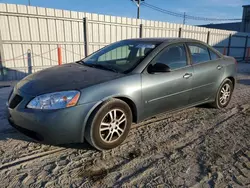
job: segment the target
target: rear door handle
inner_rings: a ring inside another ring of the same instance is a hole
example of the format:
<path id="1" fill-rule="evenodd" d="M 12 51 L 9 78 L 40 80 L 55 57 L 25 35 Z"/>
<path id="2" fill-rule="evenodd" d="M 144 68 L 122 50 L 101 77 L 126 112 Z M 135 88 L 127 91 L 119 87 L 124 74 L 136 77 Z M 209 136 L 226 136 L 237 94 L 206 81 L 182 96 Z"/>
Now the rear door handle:
<path id="1" fill-rule="evenodd" d="M 192 75 L 192 73 L 187 73 L 182 77 L 186 79 L 187 79 L 191 77 Z"/>
<path id="2" fill-rule="evenodd" d="M 217 68 L 219 70 L 221 70 L 223 67 L 220 65 L 218 65 Z"/>

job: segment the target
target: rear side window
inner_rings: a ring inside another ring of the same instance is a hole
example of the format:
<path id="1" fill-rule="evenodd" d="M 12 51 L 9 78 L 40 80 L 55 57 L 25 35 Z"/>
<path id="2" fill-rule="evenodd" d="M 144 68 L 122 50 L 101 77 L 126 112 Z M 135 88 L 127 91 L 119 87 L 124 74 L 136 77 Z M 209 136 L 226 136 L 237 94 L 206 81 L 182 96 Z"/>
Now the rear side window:
<path id="1" fill-rule="evenodd" d="M 198 44 L 188 44 L 188 46 L 190 50 L 192 58 L 192 63 L 194 64 L 198 64 L 203 62 L 210 61 L 210 57 L 209 55 L 208 48 L 205 46 Z"/>
<path id="2" fill-rule="evenodd" d="M 183 44 L 177 44 L 179 45 L 174 45 L 170 46 L 165 49 L 158 55 L 156 57 L 153 61 L 155 63 L 160 63 L 165 64 L 169 66 L 171 70 L 173 70 L 185 67 L 187 64 L 186 52 L 185 48 Z"/>
<path id="3" fill-rule="evenodd" d="M 211 60 L 215 60 L 220 58 L 216 53 L 209 49 Z"/>

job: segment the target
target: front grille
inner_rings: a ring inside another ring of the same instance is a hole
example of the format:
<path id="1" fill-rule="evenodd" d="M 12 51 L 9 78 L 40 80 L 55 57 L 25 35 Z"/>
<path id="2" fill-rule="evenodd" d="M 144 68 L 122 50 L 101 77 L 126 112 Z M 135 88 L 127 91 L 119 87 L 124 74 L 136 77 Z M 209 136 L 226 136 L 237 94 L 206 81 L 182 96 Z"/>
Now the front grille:
<path id="1" fill-rule="evenodd" d="M 15 95 L 12 100 L 11 100 L 9 104 L 9 108 L 13 109 L 21 102 L 23 98 L 19 95 Z"/>

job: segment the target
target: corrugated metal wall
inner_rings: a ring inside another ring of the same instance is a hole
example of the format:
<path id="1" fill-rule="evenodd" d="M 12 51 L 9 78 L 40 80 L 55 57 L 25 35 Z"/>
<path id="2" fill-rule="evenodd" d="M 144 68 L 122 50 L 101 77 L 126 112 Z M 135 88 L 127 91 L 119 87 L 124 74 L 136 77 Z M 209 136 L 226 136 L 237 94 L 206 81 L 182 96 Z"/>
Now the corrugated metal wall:
<path id="1" fill-rule="evenodd" d="M 244 33 L 237 33 L 233 31 L 228 31 L 198 27 L 188 25 L 176 24 L 164 22 L 144 20 L 140 20 L 129 18 L 95 14 L 71 11 L 12 4 L 0 4 L 0 57 L 1 65 L 0 80 L 4 79 L 9 80 L 20 79 L 29 73 L 38 71 L 48 67 L 53 66 L 58 64 L 57 55 L 57 45 L 62 46 L 63 63 L 69 63 L 80 59 L 84 57 L 86 53 L 90 54 L 110 43 L 124 39 L 143 37 L 177 37 L 192 38 L 207 42 L 211 45 L 216 47 L 219 51 L 224 52 L 224 47 L 228 47 L 230 42 L 229 54 L 238 57 L 244 57 L 245 53 L 246 41 L 248 34 Z M 248 40 L 246 45 L 250 47 L 250 40 Z M 28 51 L 31 56 L 31 60 L 29 62 Z"/>

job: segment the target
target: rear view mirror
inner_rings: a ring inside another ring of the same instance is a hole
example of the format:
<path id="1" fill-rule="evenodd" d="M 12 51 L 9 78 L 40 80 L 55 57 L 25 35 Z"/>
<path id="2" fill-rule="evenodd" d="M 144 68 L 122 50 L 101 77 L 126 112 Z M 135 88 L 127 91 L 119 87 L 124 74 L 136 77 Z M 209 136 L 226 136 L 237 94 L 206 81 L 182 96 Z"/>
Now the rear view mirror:
<path id="1" fill-rule="evenodd" d="M 153 65 L 151 65 L 153 64 L 149 65 L 148 70 L 149 73 L 158 73 L 163 72 L 161 73 L 166 72 L 170 72 L 170 67 L 168 65 L 161 63 L 157 63 Z"/>

